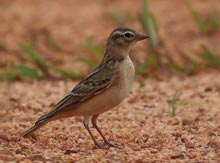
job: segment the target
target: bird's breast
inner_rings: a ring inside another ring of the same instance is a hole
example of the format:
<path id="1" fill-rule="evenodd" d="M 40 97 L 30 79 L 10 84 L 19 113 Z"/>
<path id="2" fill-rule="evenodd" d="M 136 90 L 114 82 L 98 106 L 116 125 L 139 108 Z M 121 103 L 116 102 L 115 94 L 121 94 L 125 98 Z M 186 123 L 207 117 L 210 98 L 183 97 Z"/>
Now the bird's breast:
<path id="1" fill-rule="evenodd" d="M 124 98 L 128 95 L 132 86 L 132 83 L 135 75 L 135 71 L 134 66 L 129 56 L 127 56 L 125 60 L 122 63 L 120 67 L 119 74 L 120 82 L 119 86 L 120 85 L 119 93 L 123 95 L 121 96 L 124 96 Z"/>

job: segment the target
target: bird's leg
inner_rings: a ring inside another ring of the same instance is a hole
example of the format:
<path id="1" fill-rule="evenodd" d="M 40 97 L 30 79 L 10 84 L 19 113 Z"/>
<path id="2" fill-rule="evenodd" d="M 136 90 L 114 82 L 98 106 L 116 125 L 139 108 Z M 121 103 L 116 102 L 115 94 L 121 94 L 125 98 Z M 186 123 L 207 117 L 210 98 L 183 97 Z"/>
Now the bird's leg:
<path id="1" fill-rule="evenodd" d="M 107 146 L 111 147 L 122 148 L 109 142 L 105 137 L 97 125 L 97 119 L 99 115 L 95 115 L 91 117 L 93 118 L 91 119 L 92 121 L 93 126 L 94 126 L 101 136 L 104 141 L 104 142 Z"/>
<path id="2" fill-rule="evenodd" d="M 84 117 L 84 118 L 83 122 L 84 126 L 93 140 L 96 147 L 99 148 L 103 148 L 103 146 L 98 143 L 92 133 L 89 127 L 89 118 L 91 117 L 88 116 Z"/>

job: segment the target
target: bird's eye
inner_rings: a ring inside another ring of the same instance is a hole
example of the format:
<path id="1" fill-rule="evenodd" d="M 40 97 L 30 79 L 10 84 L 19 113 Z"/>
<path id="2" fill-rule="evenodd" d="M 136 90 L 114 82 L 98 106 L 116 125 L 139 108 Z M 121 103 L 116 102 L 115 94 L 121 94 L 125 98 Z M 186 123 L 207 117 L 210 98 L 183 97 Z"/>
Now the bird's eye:
<path id="1" fill-rule="evenodd" d="M 130 32 L 126 32 L 124 35 L 125 40 L 129 41 L 129 42 L 134 40 L 134 34 Z"/>
<path id="2" fill-rule="evenodd" d="M 130 36 L 131 38 L 131 33 L 127 33 L 129 32 L 125 33 L 125 36 L 129 38 Z"/>

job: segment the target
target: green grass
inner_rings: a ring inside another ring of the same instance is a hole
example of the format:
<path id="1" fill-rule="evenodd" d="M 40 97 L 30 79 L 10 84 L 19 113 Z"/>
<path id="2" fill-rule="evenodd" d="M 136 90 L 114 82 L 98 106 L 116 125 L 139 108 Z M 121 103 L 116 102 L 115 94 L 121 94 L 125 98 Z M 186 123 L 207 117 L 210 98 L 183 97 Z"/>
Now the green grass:
<path id="1" fill-rule="evenodd" d="M 220 13 L 216 11 L 214 11 L 210 13 L 206 16 L 205 20 L 204 20 L 207 25 L 207 29 L 209 33 L 212 33 L 220 30 Z"/>
<path id="2" fill-rule="evenodd" d="M 214 67 L 215 68 L 219 68 L 220 66 L 220 55 L 214 54 L 214 52 L 213 52 L 206 47 L 204 46 L 198 53 L 199 56 L 204 60 L 210 64 L 210 66 Z"/>
<path id="3" fill-rule="evenodd" d="M 60 74 L 64 77 L 75 79 L 80 79 L 84 77 L 82 74 L 74 72 L 75 71 L 65 69 L 61 67 L 57 67 L 54 66 L 50 68 L 55 72 Z"/>
<path id="4" fill-rule="evenodd" d="M 148 72 L 147 66 L 148 67 L 146 59 L 145 59 L 141 61 L 140 61 L 135 68 L 136 73 L 142 75 L 146 75 Z"/>
<path id="5" fill-rule="evenodd" d="M 194 72 L 196 68 L 197 64 L 196 63 L 192 61 L 188 61 L 187 65 L 183 65 L 176 63 L 174 64 L 174 68 L 179 71 L 186 73 L 188 75 L 192 75 Z"/>
<path id="6" fill-rule="evenodd" d="M 200 67 L 198 63 L 191 58 L 190 55 L 192 55 L 192 54 L 186 51 L 184 52 L 179 52 L 179 55 L 181 55 L 183 59 L 184 62 L 180 64 L 181 63 L 175 63 L 173 62 L 172 66 L 174 69 L 184 73 L 188 75 L 192 75 L 198 72 L 199 71 L 199 67 Z"/>
<path id="7" fill-rule="evenodd" d="M 161 48 L 163 48 L 161 42 L 162 42 L 159 37 L 158 31 L 158 27 L 159 28 L 156 20 L 153 14 L 150 10 L 147 0 L 143 0 L 142 3 L 142 10 L 140 15 L 139 16 L 139 20 L 146 34 L 147 34 L 151 37 L 148 40 L 150 44 L 147 45 L 146 50 L 146 57 L 144 61 L 139 63 L 137 66 L 137 71 L 139 74 L 143 74 L 145 75 L 149 73 L 150 73 L 158 68 L 160 64 L 160 56 L 162 56 L 161 52 L 158 50 Z"/>
<path id="8" fill-rule="evenodd" d="M 143 0 L 143 4 L 142 7 L 143 5 L 142 11 L 140 15 L 140 22 L 144 30 L 150 37 L 149 41 L 150 41 L 151 46 L 155 48 L 159 46 L 159 42 L 157 34 L 158 27 L 155 19 L 149 8 L 148 3 L 148 1 L 147 0 Z"/>
<path id="9" fill-rule="evenodd" d="M 150 10 L 147 0 L 142 0 L 142 9 L 141 13 L 139 17 L 140 23 L 146 33 L 150 36 L 149 40 L 150 44 L 147 44 L 146 51 L 146 57 L 143 61 L 138 63 L 136 69 L 137 73 L 143 75 L 149 74 L 158 69 L 162 66 L 166 66 L 169 70 L 177 70 L 186 74 L 191 75 L 196 73 L 200 71 L 203 66 L 199 61 L 195 61 L 190 58 L 186 55 L 181 52 L 179 53 L 182 57 L 184 64 L 175 62 L 172 57 L 169 53 L 164 42 L 159 35 L 158 30 L 158 24 L 153 14 Z M 185 0 L 186 5 L 195 22 L 202 33 L 205 34 L 219 30 L 220 24 L 220 17 L 218 12 L 212 12 L 203 19 L 194 8 L 189 0 Z M 220 62 L 220 57 L 212 52 L 206 47 L 201 49 L 201 51 L 195 53 L 199 55 L 202 59 L 212 67 L 219 68 Z"/>
<path id="10" fill-rule="evenodd" d="M 208 34 L 219 30 L 220 24 L 220 14 L 218 12 L 212 11 L 209 13 L 203 18 L 202 18 L 194 8 L 189 0 L 185 0 L 185 3 L 193 19 L 201 32 L 201 33 L 206 34 Z"/>
<path id="11" fill-rule="evenodd" d="M 21 50 L 26 54 L 28 58 L 26 59 L 28 59 L 32 62 L 39 68 L 43 75 L 44 76 L 48 76 L 46 77 L 50 76 L 47 65 L 46 65 L 45 61 L 44 61 L 40 58 L 38 53 L 35 50 L 32 45 L 26 42 L 21 42 L 20 45 Z"/>
<path id="12" fill-rule="evenodd" d="M 39 79 L 40 77 L 40 75 L 39 75 L 37 70 L 34 68 L 28 66 L 20 65 L 16 65 L 12 67 L 8 70 L 6 70 L 1 73 L 0 74 L 0 79 L 8 79 L 12 80 L 19 79 Z"/>
<path id="13" fill-rule="evenodd" d="M 41 78 L 40 77 L 40 76 L 37 71 L 37 70 L 31 67 L 26 66 L 22 65 L 15 65 L 13 68 L 18 75 L 19 73 L 19 77 L 23 78 L 26 77 L 37 79 Z"/>
<path id="14" fill-rule="evenodd" d="M 41 58 L 38 53 L 30 43 L 26 42 L 21 42 L 19 45 L 21 50 L 25 55 L 25 57 L 21 57 L 24 59 L 21 61 L 28 62 L 25 64 L 32 65 L 34 66 L 20 65 L 15 65 L 7 69 L 2 69 L 0 75 L 0 79 L 8 79 L 12 80 L 21 79 L 39 79 L 43 77 L 49 78 L 53 78 L 55 77 L 51 76 L 51 72 L 55 72 L 57 74 L 61 75 L 61 77 L 76 79 L 80 79 L 84 77 L 82 74 L 74 72 L 75 71 L 65 69 L 65 68 L 60 67 L 52 65 Z M 95 63 L 90 63 L 89 60 L 84 59 L 84 60 L 87 64 L 88 65 L 95 67 Z M 95 49 L 95 47 L 91 46 L 91 49 Z M 17 57 L 20 58 L 22 54 L 22 53 Z"/>
<path id="15" fill-rule="evenodd" d="M 15 71 L 11 70 L 6 70 L 0 73 L 0 79 L 19 79 L 19 76 Z"/>
<path id="16" fill-rule="evenodd" d="M 104 48 L 95 42 L 94 41 L 91 37 L 88 37 L 85 42 L 85 43 L 83 47 L 88 53 L 94 56 L 92 61 L 91 59 L 84 57 L 79 57 L 79 60 L 84 63 L 91 69 L 93 69 L 97 67 L 97 62 L 101 62 L 99 61 L 103 58 L 104 54 Z"/>
<path id="17" fill-rule="evenodd" d="M 189 0 L 185 0 L 185 3 L 192 17 L 197 25 L 201 32 L 205 34 L 207 33 L 207 29 L 206 25 L 204 21 L 200 16 L 198 13 L 193 7 L 190 1 Z"/>
<path id="18" fill-rule="evenodd" d="M 177 102 L 178 92 L 176 92 L 173 96 L 173 98 L 171 104 L 171 114 L 172 116 L 176 116 L 177 106 Z"/>
<path id="19" fill-rule="evenodd" d="M 101 59 L 103 56 L 104 52 L 104 48 L 96 43 L 95 43 L 91 37 L 87 38 L 83 47 L 84 48 L 90 53 L 96 57 L 97 59 Z"/>
<path id="20" fill-rule="evenodd" d="M 32 79 L 39 79 L 43 77 L 52 78 L 54 77 L 50 75 L 50 71 L 52 71 L 56 73 L 62 75 L 60 76 L 74 79 L 78 79 L 83 78 L 83 75 L 79 73 L 73 72 L 75 71 L 65 69 L 61 67 L 54 66 L 47 62 L 42 59 L 34 48 L 30 43 L 26 42 L 23 42 L 19 44 L 19 45 L 21 49 L 26 56 L 25 58 L 24 56 L 25 61 L 32 64 L 34 66 L 20 65 L 15 65 L 10 68 L 6 70 L 2 70 L 0 74 L 0 79 L 27 79 L 25 78 Z M 41 72 L 41 74 L 38 73 Z"/>
<path id="21" fill-rule="evenodd" d="M 81 57 L 79 58 L 81 62 L 85 63 L 90 69 L 93 69 L 97 67 L 97 64 L 91 60 L 87 58 L 83 57 Z"/>
<path id="22" fill-rule="evenodd" d="M 58 44 L 49 32 L 44 32 L 43 35 L 44 33 L 44 38 L 47 44 L 55 50 L 61 51 L 59 50 L 61 49 L 60 46 Z"/>
<path id="23" fill-rule="evenodd" d="M 159 27 L 157 21 L 154 16 L 151 10 L 147 0 L 143 0 L 140 13 L 138 19 L 144 30 L 146 34 L 150 36 L 149 42 L 144 49 L 146 53 L 146 57 L 142 61 L 138 62 L 136 68 L 136 72 L 141 75 L 146 75 L 150 74 L 154 71 L 166 66 L 168 71 L 170 70 L 173 71 L 174 69 L 185 74 L 190 75 L 194 74 L 200 70 L 203 65 L 202 64 L 187 57 L 187 55 L 181 54 L 183 52 L 178 53 L 183 56 L 183 62 L 179 63 L 175 63 L 166 46 L 165 41 L 160 36 L 158 32 Z M 43 59 L 33 45 L 37 44 L 26 42 L 21 42 L 18 47 L 22 50 L 15 54 L 20 58 L 21 63 L 26 63 L 26 65 L 15 65 L 10 68 L 6 70 L 1 70 L 0 78 L 9 78 L 22 79 L 26 78 L 39 79 L 42 77 L 52 77 L 51 74 L 58 74 L 62 77 L 77 79 L 82 78 L 83 74 L 78 73 L 74 71 L 65 69 L 63 67 L 51 65 L 53 64 Z M 202 18 L 195 9 L 189 0 L 185 0 L 186 5 L 193 19 L 197 25 L 202 34 L 206 34 L 215 32 L 219 30 L 220 24 L 220 13 L 213 11 L 207 15 Z M 86 40 L 82 47 L 82 49 L 92 55 L 91 59 L 83 57 L 79 57 L 79 60 L 87 65 L 89 69 L 94 69 L 103 57 L 104 52 L 104 48 L 98 44 L 90 37 L 86 39 Z M 203 47 L 200 51 L 192 52 L 199 56 L 210 67 L 218 69 L 220 68 L 220 53 L 218 55 L 207 47 Z M 42 33 L 43 37 L 43 43 L 45 44 L 53 50 L 62 50 L 50 32 L 47 29 Z M 111 18 L 113 17 L 117 25 L 121 25 L 125 24 L 128 20 L 129 14 L 128 15 L 120 11 L 115 12 L 110 14 Z M 11 53 L 15 53 L 15 52 L 6 47 L 7 46 L 0 42 L 0 51 L 6 51 Z M 34 40 L 39 42 L 39 39 Z M 5 65 L 0 63 L 0 66 Z M 202 35 L 206 37 L 209 35 Z M 135 21 L 137 18 L 135 16 Z"/>

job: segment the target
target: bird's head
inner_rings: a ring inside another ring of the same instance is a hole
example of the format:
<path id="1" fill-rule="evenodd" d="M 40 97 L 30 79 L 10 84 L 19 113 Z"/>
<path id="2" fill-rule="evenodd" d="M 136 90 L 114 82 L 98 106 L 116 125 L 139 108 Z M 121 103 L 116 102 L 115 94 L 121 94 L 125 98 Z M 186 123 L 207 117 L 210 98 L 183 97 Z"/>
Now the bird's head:
<path id="1" fill-rule="evenodd" d="M 117 28 L 112 31 L 107 41 L 107 48 L 114 48 L 122 50 L 129 51 L 130 47 L 136 43 L 136 42 L 149 38 L 146 34 L 140 33 L 133 30 L 132 29 L 123 27 L 124 28 Z"/>

